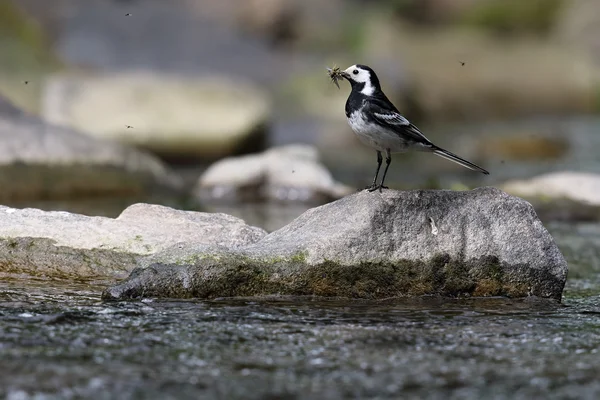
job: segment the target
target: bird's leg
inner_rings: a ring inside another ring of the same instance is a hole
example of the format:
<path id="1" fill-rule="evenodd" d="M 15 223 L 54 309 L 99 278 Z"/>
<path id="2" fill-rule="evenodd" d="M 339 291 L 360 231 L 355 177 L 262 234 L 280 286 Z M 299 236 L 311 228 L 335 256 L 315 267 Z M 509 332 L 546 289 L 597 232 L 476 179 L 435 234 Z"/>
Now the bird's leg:
<path id="1" fill-rule="evenodd" d="M 383 160 L 382 156 L 381 151 L 377 150 L 377 163 L 378 163 L 375 176 L 371 185 L 365 188 L 366 190 L 371 191 L 377 189 L 377 180 L 381 165 Z"/>
<path id="2" fill-rule="evenodd" d="M 391 154 L 390 149 L 386 149 L 386 166 L 384 170 L 383 176 L 380 184 L 378 187 L 379 191 L 381 192 L 382 189 L 388 189 L 388 187 L 386 186 L 384 186 L 384 181 L 388 171 L 388 169 L 391 163 Z"/>

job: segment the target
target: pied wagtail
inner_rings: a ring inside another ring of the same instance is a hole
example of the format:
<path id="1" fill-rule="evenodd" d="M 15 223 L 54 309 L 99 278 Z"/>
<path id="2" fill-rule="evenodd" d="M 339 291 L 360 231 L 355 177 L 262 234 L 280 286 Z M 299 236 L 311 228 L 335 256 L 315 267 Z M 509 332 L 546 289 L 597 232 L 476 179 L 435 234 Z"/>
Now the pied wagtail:
<path id="1" fill-rule="evenodd" d="M 382 91 L 378 77 L 370 67 L 358 64 L 350 67 L 343 71 L 333 72 L 349 81 L 351 85 L 351 91 L 345 106 L 345 112 L 349 125 L 363 143 L 377 150 L 377 169 L 372 185 L 365 189 L 371 191 L 385 189 L 384 182 L 391 160 L 391 153 L 400 153 L 412 150 L 430 152 L 478 172 L 489 174 L 486 170 L 454 154 L 435 145 L 424 136 L 417 127 L 403 117 Z M 382 152 L 386 153 L 386 165 L 380 185 L 376 183 L 382 162 Z M 336 76 L 331 74 L 333 81 L 337 84 Z"/>

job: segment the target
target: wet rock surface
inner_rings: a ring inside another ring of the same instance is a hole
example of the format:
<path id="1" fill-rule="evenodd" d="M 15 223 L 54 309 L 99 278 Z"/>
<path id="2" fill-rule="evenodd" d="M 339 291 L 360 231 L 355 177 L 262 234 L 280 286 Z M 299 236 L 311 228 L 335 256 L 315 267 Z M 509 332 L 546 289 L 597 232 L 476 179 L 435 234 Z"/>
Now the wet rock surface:
<path id="1" fill-rule="evenodd" d="M 351 193 L 353 189 L 334 180 L 330 172 L 319 161 L 317 149 L 313 146 L 296 144 L 272 148 L 262 153 L 238 157 L 232 157 L 221 160 L 210 166 L 199 179 L 195 190 L 195 194 L 197 198 L 208 203 L 218 203 L 241 204 L 245 202 L 270 201 L 288 203 L 297 203 L 320 204 L 337 199 Z"/>
<path id="2" fill-rule="evenodd" d="M 406 191 L 362 192 L 329 204 L 309 210 L 291 223 L 251 245 L 233 250 L 223 248 L 192 252 L 174 248 L 155 255 L 147 268 L 134 270 L 128 279 L 106 290 L 102 296 L 106 301 L 146 297 L 207 298 L 242 296 L 286 295 L 310 295 L 359 298 L 380 298 L 437 294 L 449 296 L 499 296 L 521 297 L 534 296 L 560 299 L 566 278 L 567 264 L 552 238 L 539 220 L 530 204 L 492 187 L 463 192 L 441 191 Z"/>
<path id="3" fill-rule="evenodd" d="M 0 96 L 0 188 L 0 200 L 13 199 L 43 199 L 76 197 L 83 195 L 128 195 L 141 193 L 154 188 L 165 188 L 178 190 L 181 184 L 179 178 L 172 175 L 160 161 L 145 153 L 114 143 L 89 137 L 77 131 L 49 124 L 34 116 L 26 114 Z"/>
<path id="4" fill-rule="evenodd" d="M 123 278 L 147 257 L 171 246 L 186 246 L 190 248 L 211 246 L 217 248 L 226 244 L 228 248 L 234 248 L 252 243 L 266 234 L 262 229 L 246 225 L 242 220 L 228 215 L 181 211 L 158 205 L 137 204 L 126 208 L 118 218 L 91 217 L 63 212 L 47 212 L 35 209 L 16 209 L 0 206 L 0 275 L 26 275 L 51 278 L 63 278 L 75 280 Z"/>
<path id="5" fill-rule="evenodd" d="M 266 126 L 269 121 L 270 110 L 266 94 L 250 83 L 241 79 L 219 76 L 178 75 L 138 72 L 120 72 L 88 76 L 70 75 L 61 75 L 50 78 L 44 94 L 44 115 L 49 121 L 85 131 L 97 137 L 106 138 L 145 148 L 168 159 L 212 159 L 233 154 L 264 149 L 266 142 Z"/>

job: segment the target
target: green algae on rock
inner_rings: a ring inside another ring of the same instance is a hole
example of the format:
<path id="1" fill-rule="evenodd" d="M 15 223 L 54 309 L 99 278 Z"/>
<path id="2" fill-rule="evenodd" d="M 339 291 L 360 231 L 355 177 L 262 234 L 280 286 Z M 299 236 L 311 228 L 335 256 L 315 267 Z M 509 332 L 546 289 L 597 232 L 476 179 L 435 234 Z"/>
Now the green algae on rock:
<path id="1" fill-rule="evenodd" d="M 382 193 L 358 193 L 329 204 L 309 210 L 288 225 L 247 246 L 234 249 L 209 249 L 191 262 L 176 262 L 176 250 L 167 257 L 159 253 L 152 257 L 158 261 L 145 268 L 135 270 L 128 279 L 106 290 L 103 294 L 105 301 L 147 297 L 204 298 L 277 295 L 312 295 L 332 297 L 371 298 L 429 295 L 460 296 L 499 296 L 520 297 L 535 296 L 560 300 L 567 273 L 567 264 L 552 238 L 539 220 L 530 204 L 494 188 L 481 188 L 471 191 L 386 191 Z"/>

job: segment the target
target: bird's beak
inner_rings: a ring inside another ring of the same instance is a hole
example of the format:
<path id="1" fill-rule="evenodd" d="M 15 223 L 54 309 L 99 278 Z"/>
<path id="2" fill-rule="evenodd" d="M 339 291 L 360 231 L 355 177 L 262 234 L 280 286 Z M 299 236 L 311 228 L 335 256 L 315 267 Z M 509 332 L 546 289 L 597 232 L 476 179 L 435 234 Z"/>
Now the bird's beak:
<path id="1" fill-rule="evenodd" d="M 341 71 L 340 74 L 342 77 L 348 80 L 350 80 L 350 74 L 344 71 Z"/>

